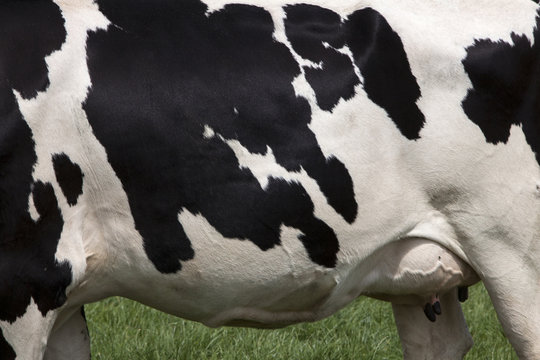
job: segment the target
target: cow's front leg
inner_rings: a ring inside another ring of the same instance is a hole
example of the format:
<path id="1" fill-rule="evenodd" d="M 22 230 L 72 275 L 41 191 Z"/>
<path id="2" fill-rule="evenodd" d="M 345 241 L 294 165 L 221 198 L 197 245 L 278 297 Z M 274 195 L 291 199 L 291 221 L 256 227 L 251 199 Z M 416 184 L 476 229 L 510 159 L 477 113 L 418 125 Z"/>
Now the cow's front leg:
<path id="1" fill-rule="evenodd" d="M 83 307 L 64 310 L 60 315 L 52 331 L 48 341 L 47 348 L 45 353 L 44 360 L 90 360 L 90 340 Z"/>
<path id="2" fill-rule="evenodd" d="M 450 360 L 462 359 L 474 343 L 468 330 L 457 295 L 457 290 L 455 289 L 439 297 L 442 311 L 437 317 L 437 322 L 431 322 L 427 319 L 421 306 L 392 304 L 395 319 L 403 350 L 404 359 L 425 360 L 429 359 Z"/>

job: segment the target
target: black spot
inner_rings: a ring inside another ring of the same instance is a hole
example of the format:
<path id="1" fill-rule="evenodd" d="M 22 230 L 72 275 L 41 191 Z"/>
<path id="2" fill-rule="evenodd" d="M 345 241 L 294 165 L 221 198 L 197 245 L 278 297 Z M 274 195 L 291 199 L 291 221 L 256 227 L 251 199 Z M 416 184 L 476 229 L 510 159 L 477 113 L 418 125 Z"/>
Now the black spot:
<path id="1" fill-rule="evenodd" d="M 55 154 L 52 157 L 55 174 L 63 193 L 66 197 L 67 201 L 70 206 L 74 206 L 77 202 L 78 197 L 82 194 L 83 176 L 82 171 L 78 165 L 72 162 L 70 158 L 65 153 Z"/>
<path id="2" fill-rule="evenodd" d="M 536 79 L 540 79 L 540 18 L 537 17 L 537 22 L 532 43 L 526 37 L 511 33 L 512 44 L 504 41 L 493 41 L 488 39 L 476 40 L 474 44 L 466 49 L 467 55 L 463 62 L 464 68 L 473 84 L 462 104 L 464 111 L 471 120 L 480 127 L 485 136 L 487 141 L 494 144 L 507 142 L 510 134 L 511 125 L 521 125 L 527 141 L 536 155 L 536 159 L 540 164 L 540 82 Z"/>
<path id="3" fill-rule="evenodd" d="M 313 215 L 313 203 L 303 188 L 296 184 L 273 179 L 264 190 L 250 171 L 240 167 L 232 150 L 220 138 L 203 139 L 204 125 L 208 125 L 226 139 L 236 139 L 251 152 L 262 154 L 270 147 L 278 163 L 290 171 L 304 170 L 316 180 L 331 205 L 349 222 L 355 219 L 357 210 L 351 178 L 343 164 L 334 158 L 326 159 L 308 125 L 311 120 L 311 110 L 306 100 L 296 96 L 291 82 L 301 71 L 287 47 L 273 40 L 274 27 L 270 14 L 256 6 L 228 5 L 220 11 L 206 15 L 207 6 L 196 0 L 177 1 L 163 0 L 150 3 L 140 0 L 100 0 L 99 8 L 116 26 L 88 35 L 88 61 L 93 86 L 84 107 L 94 132 L 107 151 L 108 158 L 126 191 L 137 229 L 143 237 L 146 253 L 160 272 L 175 272 L 182 268 L 180 262 L 194 257 L 190 242 L 178 221 L 178 212 L 185 208 L 195 214 L 201 213 L 225 237 L 248 239 L 264 250 L 279 244 L 281 224 L 297 227 L 304 234 L 301 239 L 314 262 L 327 266 L 334 266 L 338 245 L 335 233 Z"/>
<path id="4" fill-rule="evenodd" d="M 330 110 L 342 99 L 350 99 L 354 94 L 354 87 L 361 82 L 354 72 L 353 65 L 348 56 L 335 50 L 348 46 L 353 55 L 354 60 L 364 79 L 363 86 L 369 98 L 386 111 L 404 136 L 411 140 L 417 139 L 426 119 L 415 103 L 421 96 L 420 89 L 412 73 L 403 45 L 399 36 L 379 13 L 369 7 L 355 12 L 344 21 L 335 12 L 316 6 L 303 4 L 286 7 L 286 32 L 293 48 L 300 56 L 313 62 L 322 64 L 322 69 L 304 67 L 306 78 L 315 92 L 318 104 L 324 110 Z"/>
<path id="5" fill-rule="evenodd" d="M 3 360 L 15 360 L 16 356 L 15 352 L 11 346 L 7 341 L 3 335 L 2 329 L 0 327 L 0 359 Z"/>
<path id="6" fill-rule="evenodd" d="M 48 184 L 38 182 L 34 184 L 32 194 L 34 203 L 39 216 L 38 222 L 34 222 L 29 216 L 18 221 L 14 238 L 3 238 L 2 249 L 0 256 L 0 294 L 6 294 L 0 297 L 0 319 L 12 322 L 24 313 L 32 297 L 44 317 L 48 311 L 60 307 L 66 300 L 65 289 L 72 281 L 71 266 L 67 263 L 58 263 L 55 258 L 58 243 L 63 226 L 63 221 L 52 186 Z"/>
<path id="7" fill-rule="evenodd" d="M 36 96 L 38 91 L 44 91 L 49 84 L 48 73 L 44 56 L 51 54 L 51 49 L 58 49 L 65 39 L 66 33 L 63 25 L 64 21 L 57 5 L 50 0 L 28 0 L 24 1 L 14 0 L 5 0 L 0 3 L 0 46 L 1 52 L 0 73 L 5 73 L 7 77 L 2 77 L 0 81 L 8 81 L 11 88 L 19 91 L 24 98 L 30 98 Z"/>
<path id="8" fill-rule="evenodd" d="M 345 46 L 345 34 L 340 16 L 332 11 L 317 6 L 303 4 L 285 7 L 287 17 L 285 23 L 287 36 L 293 48 L 300 56 L 313 62 L 322 64 L 322 69 L 308 67 L 304 68 L 306 79 L 314 89 L 319 107 L 324 110 L 330 110 L 337 104 L 340 99 L 349 99 L 355 94 L 354 87 L 360 83 L 349 56 L 337 51 Z"/>
<path id="9" fill-rule="evenodd" d="M 32 173 L 36 158 L 31 130 L 23 119 L 13 92 L 13 88 L 28 98 L 45 89 L 48 83 L 48 71 L 44 61 L 45 56 L 60 48 L 65 36 L 60 9 L 51 1 L 3 1 L 0 6 L 0 85 L 0 320 L 12 322 L 23 315 L 32 297 L 42 313 L 60 306 L 65 294 L 65 289 L 72 279 L 69 265 L 56 263 L 55 254 L 63 223 L 53 190 L 50 184 L 36 183 L 32 189 L 33 180 Z M 41 218 L 35 223 L 27 210 L 31 193 Z"/>
<path id="10" fill-rule="evenodd" d="M 369 98 L 385 110 L 404 136 L 411 140 L 417 139 L 425 121 L 424 116 L 416 104 L 421 95 L 420 89 L 410 67 L 404 47 L 398 34 L 394 32 L 383 16 L 371 8 L 366 8 L 357 11 L 348 17 L 345 25 L 346 33 L 346 42 L 353 54 L 355 61 L 364 79 L 363 86 Z"/>

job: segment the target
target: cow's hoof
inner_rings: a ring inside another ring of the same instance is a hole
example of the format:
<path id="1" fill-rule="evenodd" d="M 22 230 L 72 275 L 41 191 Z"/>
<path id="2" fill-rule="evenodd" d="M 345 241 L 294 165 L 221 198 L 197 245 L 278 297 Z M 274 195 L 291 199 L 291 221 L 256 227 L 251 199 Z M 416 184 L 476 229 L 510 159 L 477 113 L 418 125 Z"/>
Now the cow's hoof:
<path id="1" fill-rule="evenodd" d="M 436 315 L 434 311 L 433 305 L 430 303 L 426 303 L 425 307 L 424 308 L 424 312 L 426 316 L 431 322 L 435 322 L 436 320 Z"/>
<path id="2" fill-rule="evenodd" d="M 465 302 L 468 298 L 469 296 L 468 291 L 468 287 L 464 286 L 465 287 L 458 287 L 458 300 L 461 302 Z"/>

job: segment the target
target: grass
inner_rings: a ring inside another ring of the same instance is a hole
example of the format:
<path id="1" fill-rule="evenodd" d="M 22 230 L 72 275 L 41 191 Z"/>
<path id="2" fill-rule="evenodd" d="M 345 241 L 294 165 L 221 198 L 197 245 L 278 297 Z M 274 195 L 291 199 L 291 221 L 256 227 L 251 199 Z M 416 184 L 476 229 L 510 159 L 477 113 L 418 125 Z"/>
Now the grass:
<path id="1" fill-rule="evenodd" d="M 187 321 L 162 313 L 126 299 L 113 298 L 86 306 L 87 318 L 92 341 L 93 360 L 173 360 L 190 359 L 211 360 L 241 360 L 246 359 L 267 360 L 271 359 L 328 360 L 366 359 L 381 360 L 402 359 L 402 354 L 398 336 L 395 328 L 390 304 L 362 297 L 334 316 L 316 323 L 301 324 L 278 330 L 264 330 L 233 328 L 209 329 L 197 323 Z M 470 298 L 464 305 L 464 310 L 475 345 L 465 359 L 491 359 L 495 360 L 518 359 L 504 336 L 484 287 L 477 285 L 470 289 Z"/>

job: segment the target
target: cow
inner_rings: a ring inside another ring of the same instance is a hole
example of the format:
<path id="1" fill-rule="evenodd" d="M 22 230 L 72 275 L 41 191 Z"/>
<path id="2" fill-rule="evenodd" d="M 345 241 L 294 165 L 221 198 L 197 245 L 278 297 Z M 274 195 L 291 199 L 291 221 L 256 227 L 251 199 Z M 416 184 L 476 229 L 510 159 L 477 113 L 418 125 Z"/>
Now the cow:
<path id="1" fill-rule="evenodd" d="M 531 0 L 332 0 L 3 0 L 0 11 L 0 360 L 88 360 L 91 352 L 82 306 L 110 296 L 124 296 L 171 314 L 212 326 L 280 327 L 328 317 L 362 294 L 391 302 L 405 359 L 461 359 L 473 344 L 459 304 L 466 298 L 466 287 L 480 281 L 484 282 L 507 337 L 520 358 L 540 360 L 540 9 Z"/>

